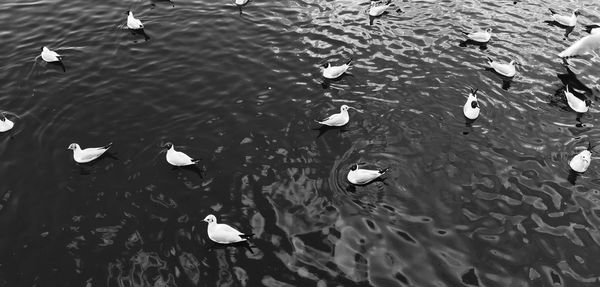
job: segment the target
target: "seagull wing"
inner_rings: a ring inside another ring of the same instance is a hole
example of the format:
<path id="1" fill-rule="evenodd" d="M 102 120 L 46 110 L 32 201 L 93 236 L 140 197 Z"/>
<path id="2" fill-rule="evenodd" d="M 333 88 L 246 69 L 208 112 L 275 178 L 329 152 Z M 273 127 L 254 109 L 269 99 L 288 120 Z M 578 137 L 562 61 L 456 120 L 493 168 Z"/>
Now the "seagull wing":
<path id="1" fill-rule="evenodd" d="M 595 33 L 584 37 L 580 39 L 573 44 L 568 48 L 562 52 L 557 55 L 562 58 L 575 56 L 584 54 L 594 50 L 600 48 L 600 33 Z"/>
<path id="2" fill-rule="evenodd" d="M 234 228 L 226 224 L 217 224 L 217 225 L 212 235 L 214 240 L 219 242 L 228 243 L 233 243 L 237 242 L 244 241 L 247 240 L 243 238 L 239 235 L 243 235 L 244 234 L 240 232 Z"/>

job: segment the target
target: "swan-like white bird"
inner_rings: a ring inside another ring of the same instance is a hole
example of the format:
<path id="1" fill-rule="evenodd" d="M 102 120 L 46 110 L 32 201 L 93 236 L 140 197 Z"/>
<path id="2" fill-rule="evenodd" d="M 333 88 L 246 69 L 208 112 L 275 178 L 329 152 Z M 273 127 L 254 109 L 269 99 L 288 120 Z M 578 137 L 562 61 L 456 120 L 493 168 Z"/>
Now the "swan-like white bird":
<path id="1" fill-rule="evenodd" d="M 516 74 L 516 69 L 515 64 L 518 64 L 513 60 L 508 63 L 500 63 L 495 61 L 488 57 L 488 64 L 499 74 L 506 77 L 514 77 Z"/>
<path id="2" fill-rule="evenodd" d="M 492 28 L 489 28 L 484 31 L 470 32 L 472 33 L 462 32 L 462 33 L 466 35 L 468 39 L 469 39 L 475 42 L 482 43 L 486 43 L 490 41 L 492 34 L 491 35 Z"/>
<path id="3" fill-rule="evenodd" d="M 591 143 L 588 145 L 588 149 L 582 151 L 573 157 L 569 163 L 569 165 L 571 169 L 577 172 L 581 173 L 585 172 L 588 168 L 591 162 L 592 157 L 591 159 L 592 154 L 591 152 L 592 148 Z"/>
<path id="4" fill-rule="evenodd" d="M 386 173 L 390 169 L 388 168 L 377 170 L 373 170 L 363 169 L 359 168 L 359 163 L 352 165 L 347 175 L 347 178 L 349 182 L 355 185 L 363 185 L 369 183 L 379 177 Z"/>
<path id="5" fill-rule="evenodd" d="M 186 154 L 182 152 L 178 151 L 176 151 L 173 144 L 172 143 L 168 143 L 164 145 L 166 146 L 164 147 L 168 148 L 166 155 L 166 159 L 168 163 L 174 166 L 179 166 L 177 167 L 193 165 L 199 162 L 201 160 L 199 159 L 194 159 L 190 157 Z"/>
<path id="6" fill-rule="evenodd" d="M 249 0 L 235 0 L 235 4 L 239 6 L 241 6 L 245 5 L 248 1 Z"/>
<path id="7" fill-rule="evenodd" d="M 56 52 L 51 50 L 45 46 L 43 47 L 42 48 L 41 57 L 44 61 L 49 62 L 59 62 L 62 60 L 62 56 L 57 53 Z"/>
<path id="8" fill-rule="evenodd" d="M 203 221 L 208 223 L 207 231 L 209 239 L 210 239 L 214 242 L 221 244 L 228 244 L 240 242 L 245 241 L 254 234 L 245 234 L 226 224 L 221 224 L 217 223 L 217 218 L 211 214 L 207 216 Z"/>
<path id="9" fill-rule="evenodd" d="M 127 27 L 130 29 L 134 30 L 143 29 L 144 27 L 144 26 L 140 20 L 134 17 L 133 13 L 131 11 L 127 11 L 126 14 L 128 14 L 127 21 Z"/>
<path id="10" fill-rule="evenodd" d="M 73 143 L 69 145 L 68 149 L 73 151 L 73 156 L 74 160 L 78 163 L 87 163 L 92 161 L 98 158 L 102 155 L 112 146 L 112 142 L 107 145 L 103 147 L 97 147 L 82 149 L 77 143 Z"/>
<path id="11" fill-rule="evenodd" d="M 549 8 L 550 11 L 552 15 L 553 20 L 561 25 L 568 27 L 573 27 L 576 25 L 577 21 L 577 16 L 581 15 L 582 14 L 578 10 L 574 10 L 571 14 L 572 15 L 561 15 L 551 8 Z"/>
<path id="12" fill-rule="evenodd" d="M 479 116 L 480 110 L 476 94 L 478 90 L 476 89 L 473 91 L 472 89 L 468 96 L 467 100 L 463 107 L 463 113 L 465 117 L 471 120 L 474 120 Z"/>
<path id="13" fill-rule="evenodd" d="M 382 15 L 392 4 L 391 5 L 391 0 L 388 0 L 387 3 L 379 2 L 372 3 L 369 9 L 369 13 L 368 11 L 369 16 L 376 17 Z"/>
<path id="14" fill-rule="evenodd" d="M 592 52 L 600 47 L 600 33 L 593 33 L 582 38 L 577 41 L 565 50 L 558 54 L 559 57 L 564 58 L 577 56 Z"/>
<path id="15" fill-rule="evenodd" d="M 350 107 L 346 105 L 342 105 L 340 108 L 340 113 L 337 113 L 330 116 L 320 121 L 317 121 L 319 124 L 328 126 L 337 127 L 343 126 L 347 124 L 349 121 L 349 116 L 348 109 L 352 108 L 358 111 L 356 108 Z"/>
<path id="16" fill-rule="evenodd" d="M 2 113 L 0 113 L 0 117 L 1 115 L 2 117 L 0 120 L 0 132 L 5 132 L 11 130 L 14 126 L 14 122 L 10 120 Z"/>
<path id="17" fill-rule="evenodd" d="M 338 78 L 343 74 L 350 68 L 350 64 L 352 60 L 353 59 L 349 59 L 345 64 L 338 66 L 332 66 L 331 63 L 327 62 L 322 70 L 322 74 L 324 78 L 331 79 L 336 79 Z"/>
<path id="18" fill-rule="evenodd" d="M 569 92 L 568 85 L 565 88 L 564 94 L 565 94 L 569 107 L 574 110 L 574 111 L 579 113 L 583 113 L 587 112 L 591 103 L 590 99 L 583 100 L 575 96 L 573 93 Z"/>

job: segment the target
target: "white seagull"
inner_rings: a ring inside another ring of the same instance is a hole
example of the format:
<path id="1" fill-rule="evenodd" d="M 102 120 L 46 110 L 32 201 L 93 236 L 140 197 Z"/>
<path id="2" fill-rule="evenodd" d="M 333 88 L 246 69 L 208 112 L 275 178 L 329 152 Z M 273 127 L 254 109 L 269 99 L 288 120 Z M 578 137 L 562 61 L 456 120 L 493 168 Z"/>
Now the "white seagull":
<path id="1" fill-rule="evenodd" d="M 182 152 L 177 151 L 174 149 L 174 145 L 171 143 L 167 143 L 164 148 L 168 148 L 166 155 L 166 159 L 168 163 L 174 166 L 179 166 L 177 167 L 193 165 L 199 162 L 201 160 L 199 159 L 194 159 L 190 157 L 186 154 Z"/>
<path id="2" fill-rule="evenodd" d="M 144 27 L 141 21 L 133 16 L 133 14 L 131 11 L 127 11 L 126 14 L 128 14 L 127 21 L 127 27 L 130 29 L 134 30 L 143 29 Z"/>
<path id="3" fill-rule="evenodd" d="M 389 168 L 377 170 L 360 169 L 358 164 L 353 164 L 350 169 L 347 175 L 347 178 L 349 182 L 355 185 L 363 185 L 368 183 L 374 180 L 387 172 Z"/>
<path id="4" fill-rule="evenodd" d="M 600 33 L 593 33 L 582 38 L 577 41 L 565 50 L 557 55 L 562 58 L 572 57 L 585 54 L 593 51 L 600 48 Z"/>
<path id="5" fill-rule="evenodd" d="M 476 88 L 473 92 L 473 90 L 469 93 L 468 98 L 466 102 L 463 107 L 463 113 L 465 117 L 471 120 L 474 120 L 479 116 L 480 110 L 476 94 L 478 90 Z"/>
<path id="6" fill-rule="evenodd" d="M 207 216 L 203 221 L 208 223 L 207 231 L 209 239 L 216 243 L 223 244 L 230 244 L 245 241 L 254 234 L 245 234 L 226 224 L 218 224 L 215 216 L 211 214 Z"/>
<path id="7" fill-rule="evenodd" d="M 571 169 L 577 172 L 581 173 L 585 172 L 588 168 L 591 162 L 591 152 L 592 148 L 591 143 L 588 145 L 588 149 L 582 151 L 573 157 L 569 163 L 569 165 Z"/>
<path id="8" fill-rule="evenodd" d="M 346 125 L 349 121 L 349 116 L 348 109 L 352 108 L 360 112 L 358 109 L 344 105 L 343 104 L 340 108 L 340 113 L 337 113 L 330 116 L 320 121 L 317 121 L 319 124 L 334 127 L 338 127 Z"/>
<path id="9" fill-rule="evenodd" d="M 382 15 L 386 10 L 388 8 L 392 5 L 391 2 L 391 0 L 388 0 L 387 3 L 383 3 L 383 1 L 379 2 L 374 2 L 376 3 L 371 2 L 371 5 L 368 12 L 369 16 L 376 17 Z"/>
<path id="10" fill-rule="evenodd" d="M 574 110 L 574 111 L 579 113 L 583 113 L 587 112 L 591 103 L 590 99 L 583 100 L 577 97 L 572 93 L 568 91 L 568 84 L 565 88 L 564 94 L 565 94 L 569 107 Z"/>
<path id="11" fill-rule="evenodd" d="M 327 62 L 322 70 L 322 74 L 324 78 L 331 79 L 337 79 L 349 69 L 352 58 L 345 63 L 345 64 L 338 66 L 331 66 L 331 63 Z"/>
<path id="12" fill-rule="evenodd" d="M 581 13 L 577 10 L 573 11 L 571 15 L 565 16 L 567 15 L 561 15 L 551 8 L 549 8 L 549 9 L 552 14 L 552 18 L 553 20 L 561 25 L 568 27 L 573 27 L 576 25 L 577 21 L 577 16 L 581 15 Z"/>
<path id="13" fill-rule="evenodd" d="M 235 4 L 239 6 L 241 6 L 245 5 L 248 1 L 249 0 L 235 0 Z"/>
<path id="14" fill-rule="evenodd" d="M 511 78 L 515 76 L 516 74 L 516 69 L 515 64 L 518 64 L 513 60 L 508 63 L 500 63 L 496 62 L 490 58 L 488 56 L 488 64 L 499 74 L 503 76 Z"/>
<path id="15" fill-rule="evenodd" d="M 2 117 L 2 119 L 0 119 L 0 132 L 5 132 L 11 130 L 14 126 L 14 122 L 13 122 L 7 118 L 6 117 L 3 113 L 0 113 L 0 114 Z"/>
<path id="16" fill-rule="evenodd" d="M 92 161 L 96 159 L 106 152 L 111 146 L 112 142 L 107 145 L 103 147 L 87 148 L 82 150 L 77 143 L 73 143 L 69 145 L 68 149 L 73 151 L 73 156 L 74 160 L 78 163 L 87 163 Z"/>
<path id="17" fill-rule="evenodd" d="M 44 61 L 49 62 L 59 62 L 62 60 L 62 56 L 55 52 L 49 49 L 45 46 L 43 47 L 42 48 L 41 57 Z"/>
<path id="18" fill-rule="evenodd" d="M 486 43 L 490 41 L 492 35 L 491 34 L 492 28 L 489 28 L 484 31 L 470 32 L 472 33 L 462 32 L 462 33 L 466 35 L 468 39 L 469 39 L 475 42 L 482 43 Z"/>

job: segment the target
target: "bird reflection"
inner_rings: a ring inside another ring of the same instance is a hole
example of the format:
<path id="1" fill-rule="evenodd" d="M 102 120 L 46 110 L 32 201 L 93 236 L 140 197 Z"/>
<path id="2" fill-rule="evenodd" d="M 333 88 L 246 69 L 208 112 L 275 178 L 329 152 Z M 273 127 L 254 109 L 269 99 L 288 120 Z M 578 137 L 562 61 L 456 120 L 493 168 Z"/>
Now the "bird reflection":
<path id="1" fill-rule="evenodd" d="M 203 169 L 196 165 L 190 165 L 188 166 L 180 166 L 182 167 L 176 166 L 174 166 L 170 169 L 173 170 L 187 170 L 192 172 L 196 174 L 202 179 L 204 178 L 203 173 Z"/>
<path id="2" fill-rule="evenodd" d="M 349 130 L 345 129 L 345 126 L 339 127 L 322 125 L 319 127 L 311 129 L 314 130 L 318 130 L 319 132 L 319 133 L 315 139 L 317 139 L 319 138 L 327 132 L 333 130 L 339 130 L 339 133 L 343 133 L 348 131 Z"/>
<path id="3" fill-rule="evenodd" d="M 459 45 L 461 47 L 466 47 L 470 45 L 479 46 L 480 50 L 482 50 L 482 51 L 487 49 L 487 43 L 483 43 L 471 40 L 472 39 L 468 39 L 460 42 Z"/>
<path id="4" fill-rule="evenodd" d="M 66 68 L 62 61 L 59 61 L 55 62 L 50 62 L 46 63 L 46 67 L 53 70 L 66 72 Z"/>
<path id="5" fill-rule="evenodd" d="M 573 30 L 574 30 L 574 26 L 565 26 L 553 20 L 545 20 L 547 21 L 543 21 L 550 26 L 552 26 L 560 28 L 565 30 L 564 38 L 565 37 L 566 39 Z"/>
<path id="6" fill-rule="evenodd" d="M 344 73 L 340 76 L 339 77 L 334 79 L 322 78 L 323 80 L 321 84 L 322 88 L 324 89 L 328 89 L 331 85 L 334 82 L 338 82 L 342 80 L 344 78 L 348 76 L 350 77 L 354 77 L 353 75 L 347 72 L 345 73 Z"/>
<path id="7" fill-rule="evenodd" d="M 503 75 L 500 74 L 492 68 L 486 68 L 486 71 L 490 71 L 497 75 L 502 81 L 501 89 L 508 91 L 509 87 L 510 88 L 514 78 L 512 77 L 507 77 Z"/>
<path id="8" fill-rule="evenodd" d="M 575 185 L 577 179 L 580 175 L 581 174 L 571 169 L 569 169 L 569 173 L 567 179 L 571 184 Z"/>
<path id="9" fill-rule="evenodd" d="M 222 244 L 214 242 L 209 243 L 208 247 L 207 248 L 210 252 L 210 250 L 219 249 L 225 249 L 229 247 L 244 248 L 245 248 L 253 254 L 254 254 L 254 252 L 251 247 L 248 241 L 240 241 L 242 242 L 238 242 L 229 244 Z"/>
<path id="10" fill-rule="evenodd" d="M 474 123 L 476 119 L 470 119 L 466 117 L 464 117 L 465 121 L 465 128 L 466 126 L 467 130 L 463 131 L 463 134 L 466 135 L 473 131 L 473 123 Z"/>
<path id="11" fill-rule="evenodd" d="M 566 73 L 561 74 L 557 74 L 557 76 L 562 82 L 565 86 L 567 85 L 571 88 L 572 88 L 585 91 L 586 95 L 588 93 L 592 94 L 592 90 L 584 84 L 577 78 L 576 74 L 572 71 L 568 65 L 565 66 L 566 70 Z"/>
<path id="12" fill-rule="evenodd" d="M 142 36 L 144 37 L 144 41 L 148 41 L 150 38 L 143 29 L 129 29 L 129 30 L 133 36 Z"/>

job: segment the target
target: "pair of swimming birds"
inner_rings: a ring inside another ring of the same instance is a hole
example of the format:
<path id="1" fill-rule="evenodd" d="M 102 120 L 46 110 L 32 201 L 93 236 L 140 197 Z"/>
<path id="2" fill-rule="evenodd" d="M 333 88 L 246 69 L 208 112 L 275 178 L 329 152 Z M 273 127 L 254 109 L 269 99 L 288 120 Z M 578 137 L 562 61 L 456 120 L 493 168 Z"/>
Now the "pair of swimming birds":
<path id="1" fill-rule="evenodd" d="M 112 145 L 112 143 L 102 147 L 95 147 L 82 149 L 77 143 L 72 143 L 68 148 L 69 150 L 73 150 L 73 156 L 74 160 L 78 163 L 88 163 L 98 158 L 104 154 Z M 180 151 L 176 151 L 172 143 L 166 143 L 163 147 L 168 149 L 166 155 L 166 159 L 168 163 L 174 166 L 180 167 L 193 165 L 199 162 L 199 159 L 195 159 Z"/>

